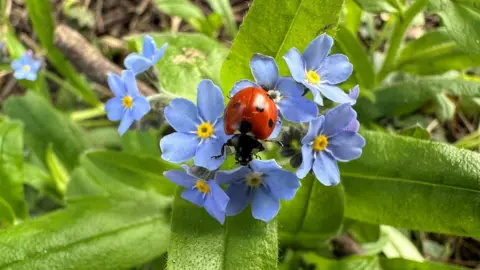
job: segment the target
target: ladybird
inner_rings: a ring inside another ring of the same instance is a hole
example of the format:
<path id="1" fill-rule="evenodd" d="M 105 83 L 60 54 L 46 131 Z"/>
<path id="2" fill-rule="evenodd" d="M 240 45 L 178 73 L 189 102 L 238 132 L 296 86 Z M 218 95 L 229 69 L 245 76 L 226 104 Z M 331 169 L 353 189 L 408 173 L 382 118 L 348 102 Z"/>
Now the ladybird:
<path id="1" fill-rule="evenodd" d="M 259 152 L 264 150 L 262 143 L 258 140 L 266 140 L 273 132 L 277 123 L 278 115 L 277 107 L 275 103 L 264 89 L 253 87 L 249 87 L 241 90 L 232 97 L 224 112 L 224 130 L 227 135 L 235 135 L 227 141 L 222 149 L 221 155 L 215 157 L 218 158 L 224 155 L 226 146 L 233 146 L 235 150 L 235 158 L 238 163 L 242 165 L 247 165 L 252 160 L 254 155 Z"/>

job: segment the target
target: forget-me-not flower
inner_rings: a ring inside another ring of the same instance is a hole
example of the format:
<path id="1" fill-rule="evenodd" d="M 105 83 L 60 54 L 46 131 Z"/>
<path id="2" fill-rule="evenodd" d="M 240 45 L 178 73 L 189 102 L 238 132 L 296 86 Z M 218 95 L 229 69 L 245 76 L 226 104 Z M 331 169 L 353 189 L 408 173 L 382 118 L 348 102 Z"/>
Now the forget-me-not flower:
<path id="1" fill-rule="evenodd" d="M 150 111 L 150 105 L 146 98 L 140 95 L 134 73 L 129 70 L 124 70 L 121 77 L 112 73 L 108 74 L 108 84 L 115 96 L 106 103 L 105 108 L 109 120 L 114 121 L 121 120 L 118 130 L 120 136 L 124 134 L 132 124 L 134 120 L 139 120 Z"/>
<path id="2" fill-rule="evenodd" d="M 340 180 L 340 175 L 337 161 L 346 162 L 360 157 L 363 148 L 365 144 L 365 139 L 355 131 L 352 131 L 349 126 L 356 118 L 356 112 L 351 108 L 350 104 L 342 104 L 327 112 L 325 115 L 311 121 L 307 134 L 302 140 L 302 163 L 297 171 L 297 176 L 302 179 L 309 173 L 312 168 L 317 179 L 324 185 L 329 186 L 338 184 Z"/>
<path id="3" fill-rule="evenodd" d="M 268 222 L 276 216 L 280 208 L 280 200 L 291 200 L 300 186 L 300 180 L 292 173 L 282 169 L 274 160 L 263 161 L 259 160 L 253 160 L 250 164 L 250 168 L 245 166 L 229 171 L 218 171 L 215 176 L 214 180 L 219 184 L 230 184 L 226 192 L 230 199 L 226 209 L 226 215 L 229 216 L 235 215 L 243 211 L 248 204 L 251 204 L 252 214 L 254 218 Z"/>
<path id="4" fill-rule="evenodd" d="M 162 57 L 168 45 L 166 42 L 161 48 L 157 50 L 155 41 L 150 35 L 144 35 L 142 54 L 134 53 L 129 54 L 124 61 L 124 65 L 130 70 L 134 72 L 135 76 L 147 70 L 158 62 Z"/>
<path id="5" fill-rule="evenodd" d="M 167 121 L 177 132 L 168 135 L 162 138 L 160 144 L 163 159 L 171 162 L 178 163 L 183 162 L 193 157 L 195 165 L 203 167 L 212 170 L 216 170 L 222 164 L 225 159 L 225 155 L 217 159 L 212 157 L 219 155 L 225 142 L 229 139 L 224 130 L 224 121 L 221 116 L 224 109 L 224 99 L 221 89 L 210 80 L 202 80 L 198 86 L 197 101 L 197 106 L 187 99 L 181 98 L 173 99 L 165 109 L 164 113 Z"/>
<path id="6" fill-rule="evenodd" d="M 336 86 L 334 86 L 347 80 L 353 71 L 353 67 L 348 58 L 342 54 L 338 54 L 328 55 L 333 45 L 333 39 L 329 36 L 324 34 L 314 39 L 308 46 L 302 55 L 297 48 L 290 49 L 283 57 L 287 64 L 294 80 L 304 85 L 312 91 L 316 103 L 323 106 L 323 100 L 322 95 L 331 100 L 338 103 L 352 103 L 352 99 L 341 89 Z"/>
<path id="7" fill-rule="evenodd" d="M 164 172 L 164 176 L 176 184 L 186 188 L 181 195 L 182 198 L 205 209 L 210 215 L 224 225 L 225 217 L 225 210 L 229 201 L 229 197 L 225 193 L 221 187 L 213 180 L 209 180 L 201 179 L 192 174 L 186 165 L 181 165 L 185 171 L 173 170 Z"/>
<path id="8" fill-rule="evenodd" d="M 28 51 L 18 59 L 13 61 L 11 64 L 11 67 L 14 71 L 14 76 L 17 80 L 26 79 L 26 80 L 35 81 L 37 78 L 37 73 L 41 66 L 41 61 L 37 60 L 32 57 L 33 53 L 30 51 Z"/>

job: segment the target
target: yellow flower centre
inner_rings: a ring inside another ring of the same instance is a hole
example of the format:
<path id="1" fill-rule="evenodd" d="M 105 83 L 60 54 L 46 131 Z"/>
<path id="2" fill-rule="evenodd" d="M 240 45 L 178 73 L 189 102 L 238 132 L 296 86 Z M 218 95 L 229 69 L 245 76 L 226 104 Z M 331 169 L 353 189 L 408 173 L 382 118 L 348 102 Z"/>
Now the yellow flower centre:
<path id="1" fill-rule="evenodd" d="M 326 136 L 322 135 L 321 135 L 317 137 L 316 137 L 313 143 L 313 149 L 318 152 L 323 150 L 327 147 L 328 143 L 328 140 Z"/>
<path id="2" fill-rule="evenodd" d="M 206 122 L 198 126 L 197 130 L 197 134 L 200 138 L 205 139 L 211 137 L 213 134 L 213 127 L 210 123 Z"/>
<path id="3" fill-rule="evenodd" d="M 246 177 L 247 185 L 251 186 L 252 187 L 258 187 L 263 181 L 263 179 L 262 174 L 252 172 Z"/>
<path id="4" fill-rule="evenodd" d="M 200 179 L 196 181 L 195 185 L 198 190 L 203 193 L 205 193 L 205 194 L 210 192 L 210 188 L 208 184 L 203 180 L 200 180 Z"/>
<path id="5" fill-rule="evenodd" d="M 308 83 L 313 84 L 318 84 L 320 81 L 320 77 L 315 71 L 311 70 L 309 70 L 306 75 L 306 79 Z"/>
<path id="6" fill-rule="evenodd" d="M 28 65 L 24 65 L 23 68 L 23 69 L 25 72 L 29 72 L 31 69 L 32 68 Z"/>
<path id="7" fill-rule="evenodd" d="M 130 109 L 131 108 L 133 104 L 133 100 L 132 97 L 127 95 L 128 96 L 123 97 L 122 102 L 124 107 L 128 109 Z"/>

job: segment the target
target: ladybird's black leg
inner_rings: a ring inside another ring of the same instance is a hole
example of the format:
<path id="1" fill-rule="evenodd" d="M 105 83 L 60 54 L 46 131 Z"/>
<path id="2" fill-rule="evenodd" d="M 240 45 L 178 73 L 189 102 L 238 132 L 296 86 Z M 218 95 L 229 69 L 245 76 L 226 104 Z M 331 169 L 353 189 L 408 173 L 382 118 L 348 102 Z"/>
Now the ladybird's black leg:
<path id="1" fill-rule="evenodd" d="M 257 155 L 259 154 L 254 154 L 254 158 L 257 159 L 262 160 L 261 156 Z"/>
<path id="2" fill-rule="evenodd" d="M 221 151 L 220 155 L 214 156 L 213 155 L 212 159 L 218 159 L 224 156 L 226 151 L 226 148 L 231 145 L 232 145 L 232 143 L 230 139 L 228 140 L 227 141 L 227 142 L 222 145 Z"/>

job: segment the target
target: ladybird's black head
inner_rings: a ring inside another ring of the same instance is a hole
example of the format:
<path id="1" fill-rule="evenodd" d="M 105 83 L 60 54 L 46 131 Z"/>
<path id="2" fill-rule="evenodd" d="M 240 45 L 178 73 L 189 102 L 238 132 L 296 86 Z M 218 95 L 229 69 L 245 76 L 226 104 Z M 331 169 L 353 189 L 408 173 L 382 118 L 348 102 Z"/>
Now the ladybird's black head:
<path id="1" fill-rule="evenodd" d="M 263 145 L 255 138 L 251 136 L 244 134 L 239 134 L 234 136 L 231 140 L 232 144 L 235 149 L 235 158 L 237 162 L 241 165 L 245 166 L 249 164 L 249 162 L 253 160 L 253 155 L 259 152 L 264 150 Z"/>
<path id="2" fill-rule="evenodd" d="M 244 153 L 236 152 L 235 157 L 237 163 L 243 166 L 244 166 L 248 165 L 253 158 L 252 155 L 252 153 Z"/>

